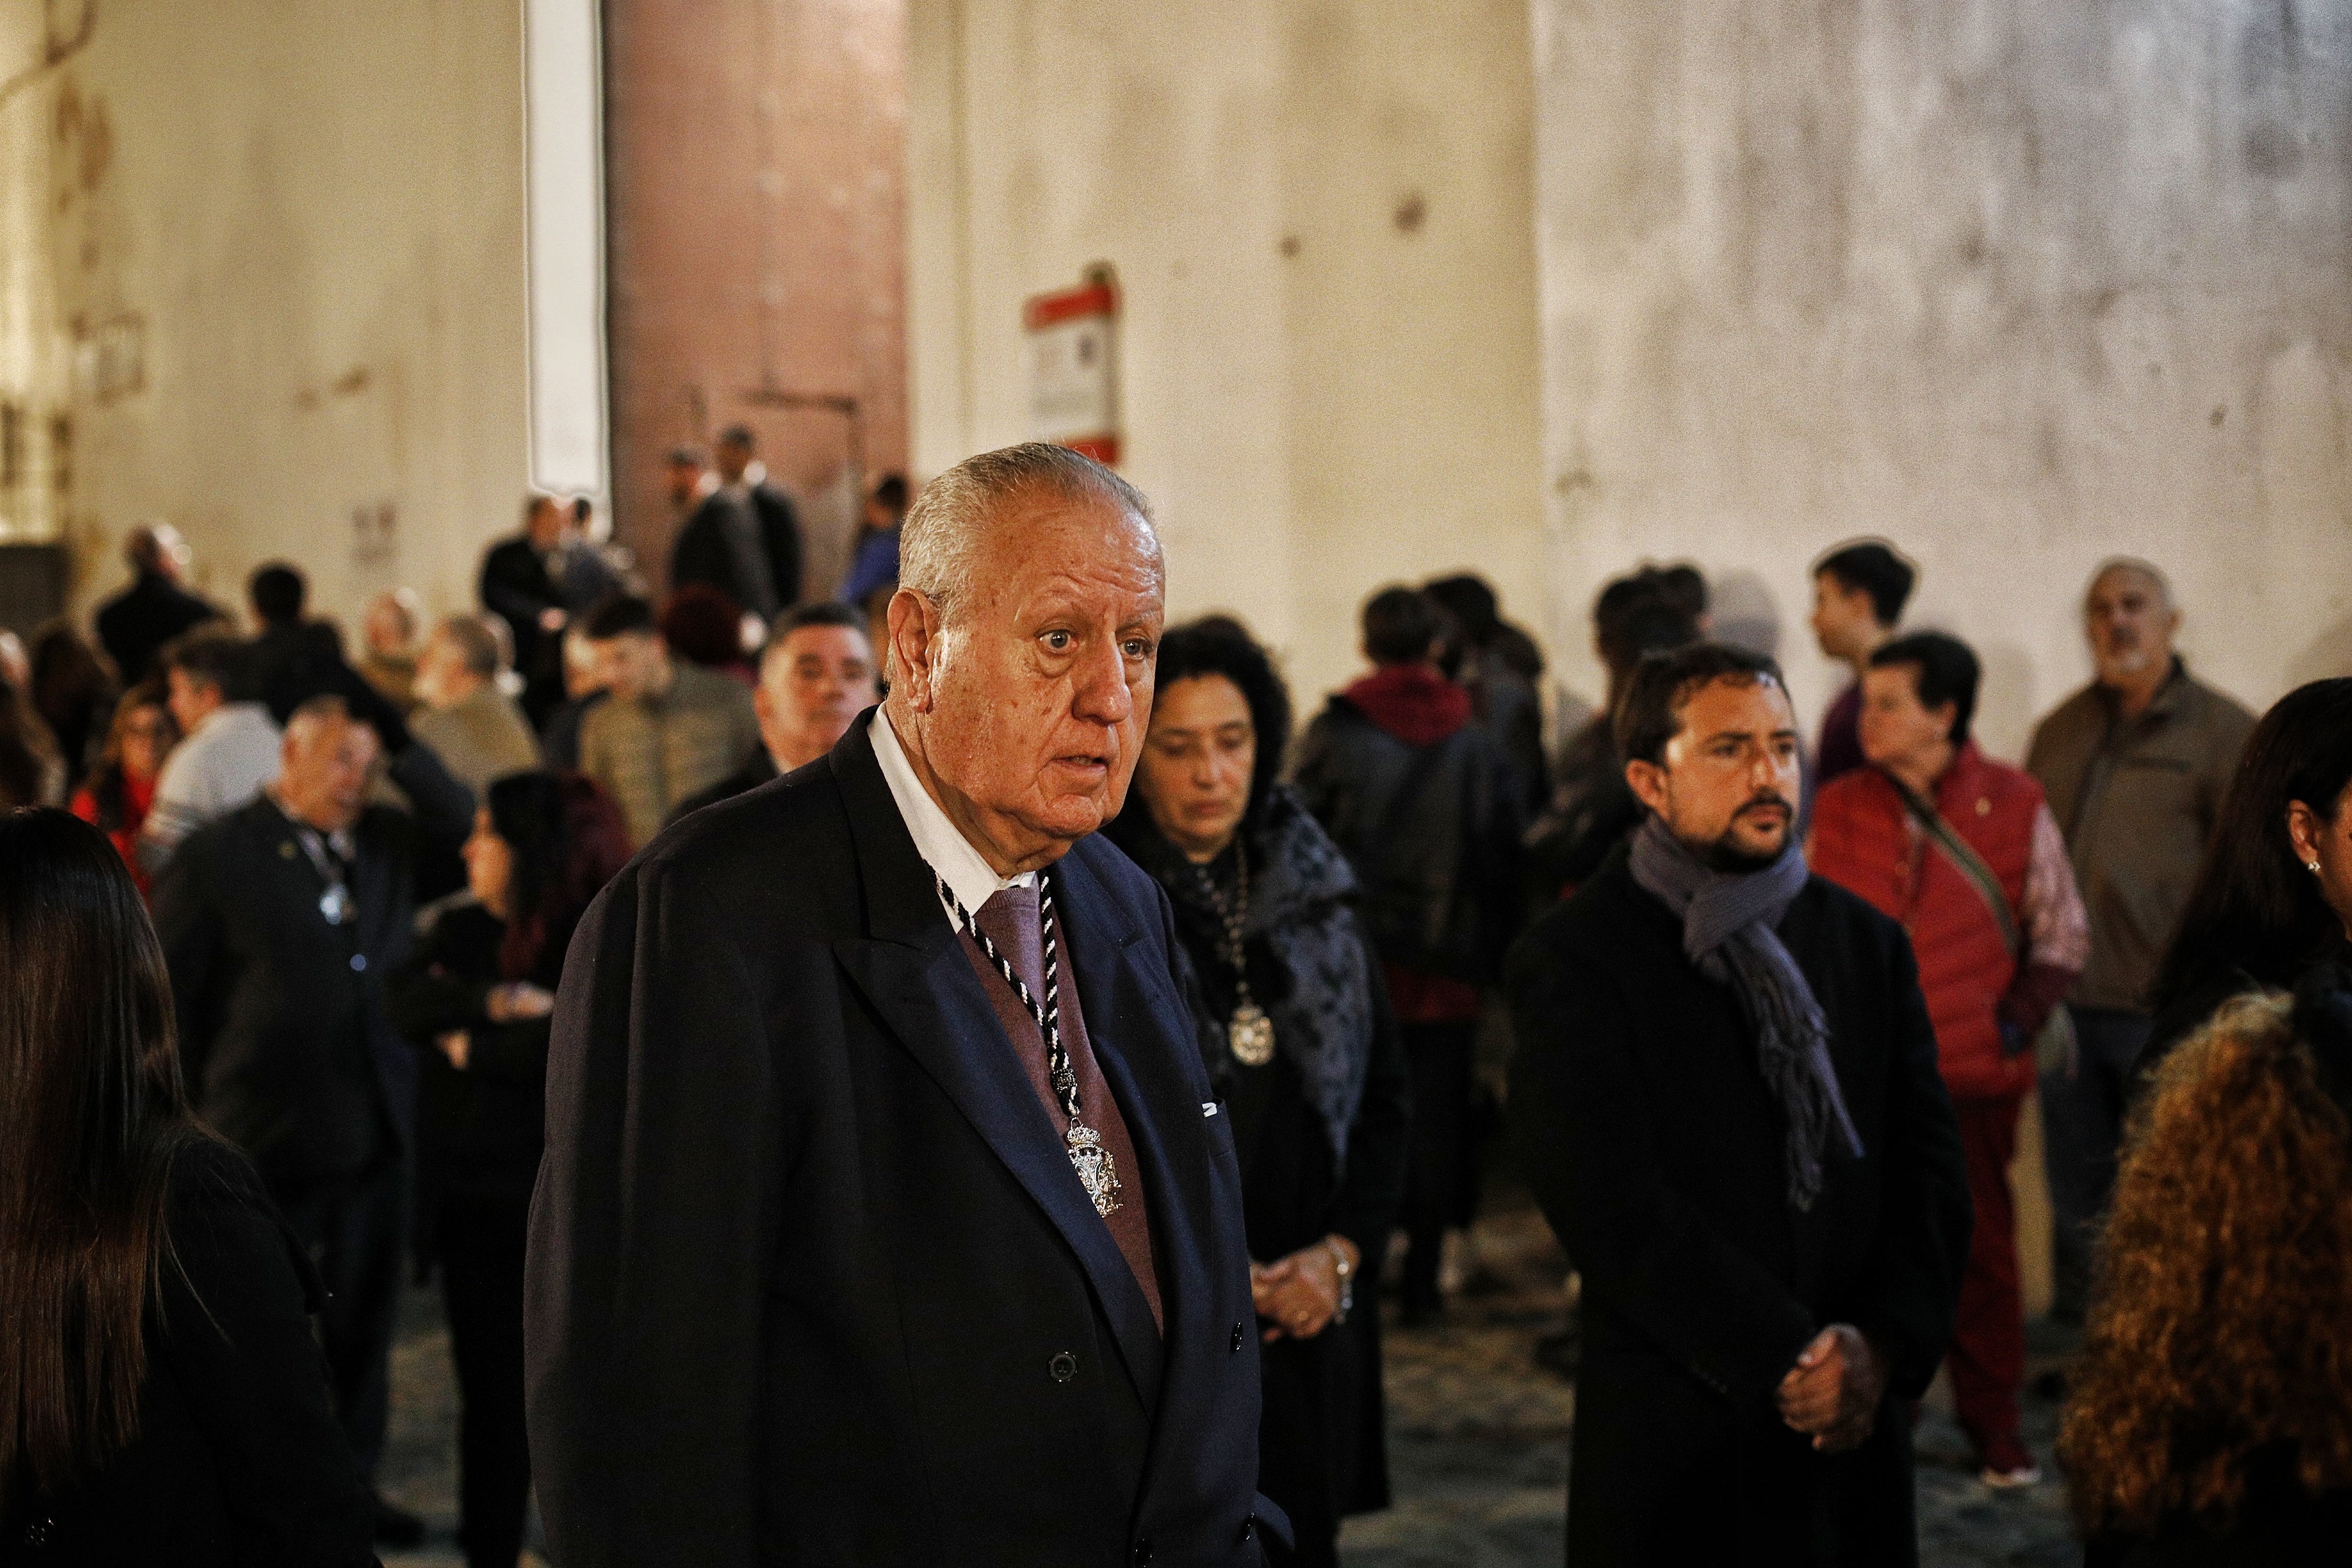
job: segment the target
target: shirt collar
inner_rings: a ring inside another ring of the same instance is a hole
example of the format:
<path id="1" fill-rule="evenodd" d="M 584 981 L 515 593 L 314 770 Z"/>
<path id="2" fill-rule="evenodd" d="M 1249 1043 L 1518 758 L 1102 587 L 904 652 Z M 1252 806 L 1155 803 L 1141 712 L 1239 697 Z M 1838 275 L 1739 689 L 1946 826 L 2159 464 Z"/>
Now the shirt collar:
<path id="1" fill-rule="evenodd" d="M 871 739 L 885 781 L 915 843 L 918 853 L 974 916 L 988 898 L 1006 887 L 1032 885 L 1036 873 L 1027 872 L 1011 878 L 1001 877 L 955 825 L 917 777 L 883 708 L 877 708 L 871 722 Z M 941 904 L 953 924 L 954 912 L 942 898 Z"/>

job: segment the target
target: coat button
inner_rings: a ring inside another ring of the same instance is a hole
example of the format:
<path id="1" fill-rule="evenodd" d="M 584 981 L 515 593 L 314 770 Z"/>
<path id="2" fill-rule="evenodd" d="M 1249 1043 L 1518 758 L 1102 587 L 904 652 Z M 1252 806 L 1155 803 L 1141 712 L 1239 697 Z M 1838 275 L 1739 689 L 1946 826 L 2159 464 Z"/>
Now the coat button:
<path id="1" fill-rule="evenodd" d="M 32 1521 L 26 1529 L 24 1539 L 26 1545 L 37 1549 L 47 1546 L 52 1521 L 45 1517 Z"/>
<path id="2" fill-rule="evenodd" d="M 1238 1322 L 1234 1326 L 1231 1332 L 1229 1346 L 1229 1353 L 1237 1354 L 1244 1344 L 1245 1338 L 1245 1330 L 1244 1324 Z"/>
<path id="3" fill-rule="evenodd" d="M 1076 1359 L 1071 1352 L 1064 1351 L 1055 1354 L 1048 1364 L 1051 1374 L 1056 1383 L 1066 1383 L 1074 1379 L 1077 1365 Z"/>
<path id="4" fill-rule="evenodd" d="M 1148 1537 L 1139 1541 L 1135 1544 L 1132 1554 L 1132 1561 L 1136 1568 L 1149 1568 L 1149 1564 L 1153 1561 L 1153 1546 Z"/>
<path id="5" fill-rule="evenodd" d="M 369 965 L 365 954 L 354 954 L 350 960 L 350 967 L 355 972 L 363 973 Z"/>

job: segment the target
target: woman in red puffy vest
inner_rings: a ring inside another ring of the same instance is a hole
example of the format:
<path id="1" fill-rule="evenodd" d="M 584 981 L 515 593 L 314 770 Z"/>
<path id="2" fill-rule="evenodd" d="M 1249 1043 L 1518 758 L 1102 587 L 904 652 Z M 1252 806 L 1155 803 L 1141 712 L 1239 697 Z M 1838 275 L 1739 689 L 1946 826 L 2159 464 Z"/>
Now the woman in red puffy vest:
<path id="1" fill-rule="evenodd" d="M 1809 850 L 1811 867 L 1901 922 L 1911 937 L 1938 1048 L 1939 1065 L 1960 1126 L 1975 1218 L 1949 1364 L 1959 1421 L 1976 1446 L 1989 1487 L 2032 1485 L 2041 1474 L 2021 1435 L 2018 1399 L 2025 1359 L 2013 1202 L 2008 1180 L 2021 1101 L 2035 1078 L 2032 1044 L 2088 957 L 2088 925 L 2061 835 L 2036 780 L 2020 769 L 1986 758 L 1969 737 L 1979 682 L 1979 662 L 1963 643 L 1938 633 L 1917 633 L 1890 642 L 1874 654 L 1862 684 L 1861 746 L 1870 766 L 1831 780 L 1817 796 Z"/>

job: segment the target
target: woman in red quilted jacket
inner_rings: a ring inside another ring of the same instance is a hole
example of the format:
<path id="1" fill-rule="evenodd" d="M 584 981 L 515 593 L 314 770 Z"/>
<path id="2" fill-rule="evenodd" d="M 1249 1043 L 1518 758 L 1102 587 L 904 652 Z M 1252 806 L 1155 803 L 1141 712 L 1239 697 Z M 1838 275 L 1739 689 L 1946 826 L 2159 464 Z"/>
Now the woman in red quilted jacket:
<path id="1" fill-rule="evenodd" d="M 1937 1042 L 1939 1064 L 1961 1131 L 1975 1218 L 1949 1366 L 1959 1421 L 1977 1448 L 1987 1486 L 2032 1485 L 2041 1474 L 2021 1435 L 2018 1397 L 2023 1374 L 2024 1343 L 2013 1205 L 2008 1176 L 2021 1103 L 2035 1076 L 2032 1045 L 2088 957 L 2088 924 L 2061 835 L 2036 780 L 2020 769 L 1985 758 L 1969 735 L 1980 674 L 1977 658 L 1962 642 L 1927 632 L 1893 640 L 1875 652 L 1862 682 L 1861 743 L 1869 766 L 1830 781 L 1817 796 L 1810 850 L 1811 867 L 1901 922 L 1910 936 Z"/>

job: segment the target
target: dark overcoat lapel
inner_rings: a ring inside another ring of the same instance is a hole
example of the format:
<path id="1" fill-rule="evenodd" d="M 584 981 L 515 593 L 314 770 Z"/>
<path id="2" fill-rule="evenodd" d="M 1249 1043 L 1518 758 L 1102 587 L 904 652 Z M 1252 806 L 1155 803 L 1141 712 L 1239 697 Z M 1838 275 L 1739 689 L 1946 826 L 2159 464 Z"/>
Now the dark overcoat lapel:
<path id="1" fill-rule="evenodd" d="M 835 954 L 857 988 L 1045 1214 L 1075 1252 L 1117 1337 L 1124 1364 L 1145 1409 L 1155 1406 L 1160 1382 L 1161 1343 L 1150 1306 L 1108 1228 L 1094 1210 L 1015 1052 L 938 903 L 930 875 L 918 854 L 869 744 L 842 747 L 834 755 L 865 890 L 868 936 L 835 942 Z M 1123 1093 L 1097 1019 L 1114 1016 L 1089 976 L 1088 952 L 1101 964 L 1110 947 L 1075 910 L 1066 917 L 1090 1038 L 1129 1123 L 1139 1157 L 1157 1166 L 1145 1178 L 1154 1194 L 1171 1190 L 1150 1117 L 1137 1115 L 1132 1090 Z"/>

